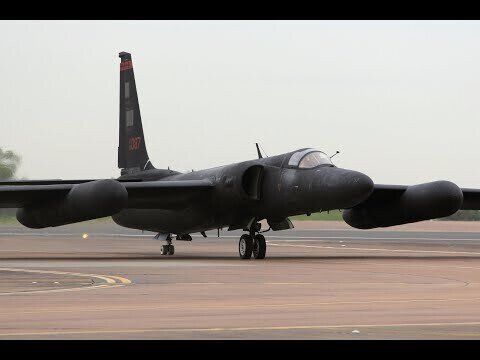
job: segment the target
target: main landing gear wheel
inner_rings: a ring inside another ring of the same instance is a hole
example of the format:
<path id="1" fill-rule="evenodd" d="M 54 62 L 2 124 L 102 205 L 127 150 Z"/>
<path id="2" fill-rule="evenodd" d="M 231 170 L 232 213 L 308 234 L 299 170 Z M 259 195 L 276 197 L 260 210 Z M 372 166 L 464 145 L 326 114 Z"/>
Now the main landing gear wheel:
<path id="1" fill-rule="evenodd" d="M 161 248 L 161 255 L 173 255 L 174 253 L 174 246 L 170 244 L 166 244 L 168 245 L 162 245 Z"/>
<path id="2" fill-rule="evenodd" d="M 253 240 L 253 255 L 255 259 L 264 259 L 266 254 L 266 244 L 265 237 L 261 234 L 256 234 Z"/>
<path id="3" fill-rule="evenodd" d="M 241 259 L 250 259 L 252 255 L 253 247 L 253 241 L 252 236 L 251 236 L 247 234 L 243 234 L 240 238 L 239 243 L 239 254 Z"/>

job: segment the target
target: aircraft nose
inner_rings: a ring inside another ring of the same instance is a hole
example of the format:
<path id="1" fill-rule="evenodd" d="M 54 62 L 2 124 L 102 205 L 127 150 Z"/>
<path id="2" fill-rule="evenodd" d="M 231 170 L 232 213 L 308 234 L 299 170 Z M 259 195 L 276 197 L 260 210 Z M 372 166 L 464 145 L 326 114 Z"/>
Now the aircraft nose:
<path id="1" fill-rule="evenodd" d="M 350 208 L 362 202 L 372 193 L 374 186 L 372 179 L 361 172 L 333 167 L 327 167 L 317 170 L 315 178 L 315 188 L 318 195 L 318 199 L 321 203 L 322 209 L 341 209 Z"/>

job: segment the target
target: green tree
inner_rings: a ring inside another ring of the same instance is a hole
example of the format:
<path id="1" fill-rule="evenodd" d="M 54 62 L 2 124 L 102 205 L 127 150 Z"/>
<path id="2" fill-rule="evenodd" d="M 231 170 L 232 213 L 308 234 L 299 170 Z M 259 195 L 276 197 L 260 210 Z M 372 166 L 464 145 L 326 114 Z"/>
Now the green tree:
<path id="1" fill-rule="evenodd" d="M 447 217 L 439 219 L 442 220 L 463 221 L 479 221 L 480 219 L 480 211 L 476 210 L 460 210 L 455 213 Z"/>
<path id="2" fill-rule="evenodd" d="M 10 150 L 4 150 L 0 147 L 0 181 L 3 181 L 11 179 L 14 177 L 19 165 L 21 161 L 21 157 Z"/>
<path id="3" fill-rule="evenodd" d="M 0 147 L 0 181 L 4 181 L 8 180 L 13 179 L 20 163 L 21 161 L 21 157 L 10 150 L 4 150 Z M 0 208 L 0 219 L 13 217 L 15 213 L 15 209 Z"/>

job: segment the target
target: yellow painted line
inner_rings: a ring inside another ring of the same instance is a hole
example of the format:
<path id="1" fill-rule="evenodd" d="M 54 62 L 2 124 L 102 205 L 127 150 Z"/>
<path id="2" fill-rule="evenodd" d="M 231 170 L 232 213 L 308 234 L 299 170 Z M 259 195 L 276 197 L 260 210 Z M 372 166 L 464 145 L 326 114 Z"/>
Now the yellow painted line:
<path id="1" fill-rule="evenodd" d="M 115 280 L 110 277 L 104 276 L 105 275 L 89 274 L 82 273 L 66 272 L 57 271 L 43 270 L 33 270 L 29 269 L 11 268 L 0 268 L 0 271 L 20 272 L 33 273 L 47 274 L 62 275 L 69 275 L 83 277 L 91 277 L 98 278 L 102 280 L 103 280 L 109 284 L 115 284 L 116 282 Z"/>
<path id="2" fill-rule="evenodd" d="M 69 288 L 42 290 L 21 291 L 15 292 L 8 292 L 0 293 L 0 295 L 8 295 L 31 294 L 58 292 L 64 292 L 95 289 L 109 287 L 116 287 L 131 284 L 130 280 L 122 277 L 114 276 L 108 276 L 95 274 L 91 274 L 72 272 L 68 272 L 45 270 L 24 269 L 16 268 L 0 268 L 0 271 L 19 272 L 34 273 L 43 274 L 66 275 L 82 277 L 95 278 L 103 280 L 107 284 L 101 284 L 95 285 Z M 118 284 L 116 280 L 120 281 L 122 284 Z"/>
<path id="3" fill-rule="evenodd" d="M 70 292 L 75 291 L 91 290 L 101 288 L 111 288 L 124 286 L 120 284 L 114 285 L 110 285 L 104 284 L 102 285 L 98 285 L 88 286 L 69 288 L 56 289 L 42 290 L 20 291 L 16 292 L 12 292 L 0 293 L 0 296 L 9 295 L 35 294 L 42 293 Z"/>
<path id="4" fill-rule="evenodd" d="M 122 284 L 130 284 L 132 283 L 131 280 L 128 279 L 123 277 L 117 276 L 113 276 L 109 275 L 109 277 L 115 279 L 119 280 Z"/>
<path id="5" fill-rule="evenodd" d="M 422 253 L 427 253 L 450 254 L 455 254 L 476 255 L 480 255 L 480 252 L 470 252 L 448 251 L 424 250 L 397 249 L 390 249 L 368 248 L 342 247 L 323 246 L 307 245 L 296 245 L 286 244 L 270 243 L 269 245 L 275 246 L 292 247 L 315 248 L 324 249 L 347 250 L 372 251 L 395 252 L 399 252 Z"/>
<path id="6" fill-rule="evenodd" d="M 137 333 L 166 332 L 221 332 L 234 331 L 232 332 L 247 331 L 272 330 L 275 331 L 282 330 L 335 329 L 351 329 L 364 328 L 417 327 L 450 326 L 479 326 L 480 322 L 438 322 L 436 323 L 400 323 L 378 324 L 353 324 L 331 325 L 304 325 L 282 326 L 237 327 L 231 328 L 226 327 L 208 328 L 169 328 L 147 329 L 125 329 L 121 330 L 117 329 L 91 330 L 57 331 L 25 332 L 0 333 L 0 337 L 17 336 L 31 336 L 54 335 L 96 334 Z"/>

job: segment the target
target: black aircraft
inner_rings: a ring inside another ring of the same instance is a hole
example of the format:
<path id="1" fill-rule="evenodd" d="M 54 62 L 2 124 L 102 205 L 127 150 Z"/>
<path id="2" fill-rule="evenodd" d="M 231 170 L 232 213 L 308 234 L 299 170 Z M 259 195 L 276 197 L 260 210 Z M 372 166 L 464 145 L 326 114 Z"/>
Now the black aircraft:
<path id="1" fill-rule="evenodd" d="M 230 230 L 241 229 L 246 232 L 239 240 L 239 254 L 242 259 L 263 259 L 266 253 L 266 241 L 262 234 L 260 221 L 265 219 L 272 231 L 293 228 L 289 216 L 339 209 L 343 209 L 343 219 L 352 227 L 363 229 L 392 226 L 447 216 L 461 209 L 480 209 L 480 189 L 461 189 L 452 182 L 438 181 L 411 186 L 374 184 L 369 177 L 359 172 L 336 167 L 325 153 L 311 148 L 305 148 L 270 157 L 263 157 L 257 145 L 258 159 L 197 171 L 182 173 L 168 169 L 158 169 L 153 166 L 147 152 L 142 126 L 131 55 L 125 52 L 120 52 L 120 100 L 118 166 L 122 175 L 116 179 L 13 181 L 0 183 L 0 207 L 18 208 L 16 216 L 19 222 L 28 228 L 47 228 L 109 216 L 120 226 L 157 232 L 156 238 L 167 242 L 161 248 L 161 255 L 174 255 L 173 238 L 190 241 L 192 233 L 200 232 L 204 237 L 207 230 L 228 228 Z"/>

